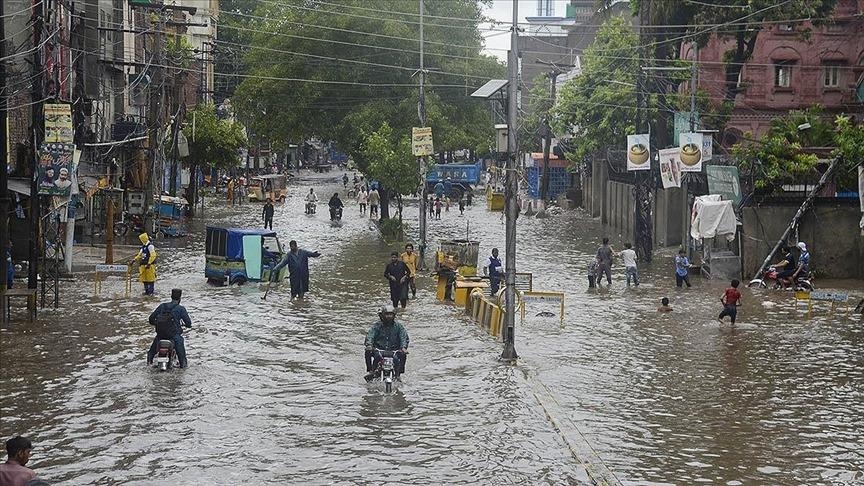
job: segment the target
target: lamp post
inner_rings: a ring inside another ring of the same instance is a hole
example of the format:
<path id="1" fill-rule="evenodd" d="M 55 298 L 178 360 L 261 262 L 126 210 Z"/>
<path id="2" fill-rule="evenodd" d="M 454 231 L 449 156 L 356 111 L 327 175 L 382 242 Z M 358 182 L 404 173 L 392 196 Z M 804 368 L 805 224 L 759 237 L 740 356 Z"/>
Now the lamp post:
<path id="1" fill-rule="evenodd" d="M 516 291 L 515 287 L 516 265 L 516 221 L 518 214 L 517 200 L 518 180 L 516 169 L 517 143 L 517 127 L 518 59 L 518 1 L 513 1 L 513 8 L 511 34 L 511 46 L 508 61 L 508 156 L 506 164 L 506 177 L 505 202 L 506 220 L 505 263 L 506 267 L 505 278 L 505 323 L 504 347 L 500 360 L 513 363 L 518 357 L 515 347 L 515 307 Z"/>

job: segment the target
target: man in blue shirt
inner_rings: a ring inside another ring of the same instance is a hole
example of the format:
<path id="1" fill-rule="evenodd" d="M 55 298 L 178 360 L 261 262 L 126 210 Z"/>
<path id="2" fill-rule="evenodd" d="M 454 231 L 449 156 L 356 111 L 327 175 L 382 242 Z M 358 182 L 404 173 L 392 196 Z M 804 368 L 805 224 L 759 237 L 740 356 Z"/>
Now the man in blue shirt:
<path id="1" fill-rule="evenodd" d="M 173 341 L 175 351 L 182 369 L 188 365 L 184 342 L 182 335 L 182 327 L 191 328 L 192 323 L 188 313 L 184 306 L 180 305 L 180 301 L 182 296 L 182 290 L 174 288 L 171 292 L 172 302 L 162 303 L 153 311 L 149 317 L 149 321 L 151 325 L 157 326 L 157 335 L 154 339 L 147 356 L 147 363 L 151 365 L 158 349 L 158 343 L 160 339 L 167 339 Z M 164 313 L 170 313 L 172 318 L 173 329 L 165 335 L 161 334 L 158 325 L 159 316 Z"/>
<path id="2" fill-rule="evenodd" d="M 685 253 L 685 249 L 681 249 L 675 258 L 676 278 L 676 286 L 680 288 L 686 282 L 687 288 L 691 287 L 689 280 L 689 270 L 690 262 Z"/>
<path id="3" fill-rule="evenodd" d="M 297 242 L 293 240 L 289 242 L 289 252 L 285 254 L 282 260 L 271 272 L 271 281 L 275 281 L 281 269 L 287 266 L 289 271 L 289 279 L 292 299 L 296 297 L 302 299 L 304 294 L 309 291 L 310 286 L 309 281 L 309 266 L 308 259 L 320 257 L 320 253 L 316 251 L 312 252 L 299 248 Z"/>
<path id="4" fill-rule="evenodd" d="M 493 248 L 487 267 L 490 281 L 490 295 L 495 296 L 500 288 L 500 284 L 503 274 L 502 270 L 503 266 L 501 261 L 499 258 L 499 252 L 497 248 Z"/>

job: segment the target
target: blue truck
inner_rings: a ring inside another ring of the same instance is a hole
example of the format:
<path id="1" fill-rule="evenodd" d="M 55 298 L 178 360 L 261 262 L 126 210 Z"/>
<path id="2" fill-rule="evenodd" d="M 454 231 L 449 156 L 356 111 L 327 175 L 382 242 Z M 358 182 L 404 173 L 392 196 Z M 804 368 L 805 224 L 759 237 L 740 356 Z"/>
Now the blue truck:
<path id="1" fill-rule="evenodd" d="M 452 199 L 458 200 L 465 192 L 470 191 L 480 182 L 483 171 L 483 165 L 482 160 L 472 164 L 435 164 L 428 168 L 426 180 L 427 189 L 430 194 L 433 194 L 435 185 L 439 182 L 445 183 L 449 177 L 451 189 L 448 195 Z"/>

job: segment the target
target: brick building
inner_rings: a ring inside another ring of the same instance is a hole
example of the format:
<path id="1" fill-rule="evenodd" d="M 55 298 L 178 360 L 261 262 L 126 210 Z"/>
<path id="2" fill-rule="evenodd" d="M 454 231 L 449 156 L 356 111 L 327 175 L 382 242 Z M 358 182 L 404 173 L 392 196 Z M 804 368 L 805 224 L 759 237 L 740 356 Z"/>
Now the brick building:
<path id="1" fill-rule="evenodd" d="M 738 80 L 741 90 L 735 98 L 734 110 L 728 123 L 722 143 L 729 146 L 739 141 L 746 132 L 758 138 L 768 130 L 772 119 L 785 115 L 789 110 L 804 109 L 817 104 L 823 106 L 829 115 L 842 113 L 863 115 L 864 111 L 861 87 L 864 70 L 864 0 L 839 0 L 831 21 L 820 26 L 809 22 L 787 23 L 773 23 L 765 26 L 759 34 L 752 57 L 744 66 Z M 698 86 L 709 93 L 712 102 L 718 105 L 723 99 L 726 91 L 724 53 L 735 46 L 733 41 L 721 41 L 714 36 L 704 48 L 698 49 Z M 693 59 L 693 48 L 689 45 L 683 48 L 684 59 Z M 808 28 L 811 34 L 806 38 L 802 35 Z"/>

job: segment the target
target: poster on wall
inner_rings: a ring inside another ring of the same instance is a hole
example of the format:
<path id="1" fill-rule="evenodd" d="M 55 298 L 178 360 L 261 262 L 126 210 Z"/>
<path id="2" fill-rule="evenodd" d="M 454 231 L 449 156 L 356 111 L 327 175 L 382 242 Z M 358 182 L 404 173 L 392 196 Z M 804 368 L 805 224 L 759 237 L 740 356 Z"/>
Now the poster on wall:
<path id="1" fill-rule="evenodd" d="M 40 147 L 39 154 L 38 181 L 38 191 L 39 195 L 62 196 L 69 196 L 71 191 L 72 179 L 75 167 L 73 156 L 75 148 L 74 144 L 68 143 L 45 143 Z"/>
<path id="2" fill-rule="evenodd" d="M 71 109 L 69 104 L 44 104 L 43 109 L 45 122 L 45 143 L 73 143 L 73 127 Z"/>
<path id="3" fill-rule="evenodd" d="M 679 162 L 679 156 L 680 150 L 677 148 L 671 148 L 669 149 L 661 149 L 659 152 L 659 164 L 662 184 L 664 189 L 675 188 L 681 188 L 681 183 Z"/>
<path id="4" fill-rule="evenodd" d="M 702 151 L 702 161 L 705 162 L 711 161 L 713 158 L 713 134 L 703 134 Z"/>
<path id="5" fill-rule="evenodd" d="M 650 138 L 648 134 L 627 135 L 627 171 L 650 170 Z"/>
<path id="6" fill-rule="evenodd" d="M 680 152 L 679 159 L 681 163 L 681 170 L 684 172 L 701 172 L 703 163 L 703 134 L 688 132 L 680 134 L 679 143 Z"/>

